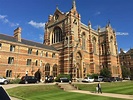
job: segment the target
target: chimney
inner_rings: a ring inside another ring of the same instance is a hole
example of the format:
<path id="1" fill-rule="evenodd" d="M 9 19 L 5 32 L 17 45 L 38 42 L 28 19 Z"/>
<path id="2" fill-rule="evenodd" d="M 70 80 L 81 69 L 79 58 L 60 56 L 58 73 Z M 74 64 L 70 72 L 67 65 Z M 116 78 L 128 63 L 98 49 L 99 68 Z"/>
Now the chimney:
<path id="1" fill-rule="evenodd" d="M 22 30 L 19 26 L 18 28 L 14 30 L 14 36 L 17 40 L 17 41 L 21 42 L 21 30 Z"/>

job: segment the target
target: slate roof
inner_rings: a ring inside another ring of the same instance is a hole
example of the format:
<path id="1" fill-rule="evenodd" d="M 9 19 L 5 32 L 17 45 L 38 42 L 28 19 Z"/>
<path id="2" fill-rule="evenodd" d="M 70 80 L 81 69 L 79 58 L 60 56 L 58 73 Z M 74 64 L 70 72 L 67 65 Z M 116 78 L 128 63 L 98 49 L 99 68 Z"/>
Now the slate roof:
<path id="1" fill-rule="evenodd" d="M 100 28 L 100 32 L 105 32 L 106 30 L 106 28 L 104 27 L 102 28 Z"/>
<path id="2" fill-rule="evenodd" d="M 4 40 L 12 42 L 14 42 L 26 45 L 33 46 L 46 49 L 51 50 L 57 51 L 53 46 L 49 46 L 39 43 L 27 40 L 23 39 L 21 39 L 21 42 L 17 41 L 18 40 L 14 37 L 2 34 L 0 34 L 0 40 Z"/>
<path id="3" fill-rule="evenodd" d="M 123 51 L 118 54 L 121 55 L 127 54 Z"/>
<path id="4" fill-rule="evenodd" d="M 128 54 L 133 54 L 133 49 L 131 49 L 126 52 Z"/>

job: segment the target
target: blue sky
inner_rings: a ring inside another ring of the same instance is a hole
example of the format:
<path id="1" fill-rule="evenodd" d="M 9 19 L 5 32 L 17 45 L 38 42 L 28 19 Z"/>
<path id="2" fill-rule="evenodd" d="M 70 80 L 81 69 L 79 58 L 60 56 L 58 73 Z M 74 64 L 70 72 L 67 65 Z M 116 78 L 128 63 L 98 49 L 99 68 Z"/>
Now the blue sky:
<path id="1" fill-rule="evenodd" d="M 5 34 L 12 36 L 13 36 L 13 32 L 17 27 L 21 27 L 22 29 L 22 38 L 42 43 L 43 42 L 44 30 L 44 26 L 47 21 L 50 14 L 53 14 L 56 8 L 56 4 L 58 7 L 62 12 L 69 12 L 72 6 L 72 0 L 0 0 L 0 33 Z M 87 25 L 89 20 L 90 20 L 93 28 L 96 29 L 98 25 L 102 27 L 105 27 L 109 19 L 111 23 L 111 25 L 115 30 L 117 33 L 117 35 L 118 49 L 122 48 L 126 51 L 131 48 L 133 48 L 133 0 L 76 0 L 76 4 L 77 10 L 81 16 L 81 21 L 85 24 Z"/>

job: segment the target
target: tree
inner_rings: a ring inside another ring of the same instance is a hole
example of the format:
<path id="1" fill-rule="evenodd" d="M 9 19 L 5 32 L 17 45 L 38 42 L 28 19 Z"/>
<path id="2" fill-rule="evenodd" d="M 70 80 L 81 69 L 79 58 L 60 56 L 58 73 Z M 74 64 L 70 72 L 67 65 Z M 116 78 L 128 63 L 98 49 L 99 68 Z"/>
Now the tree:
<path id="1" fill-rule="evenodd" d="M 100 75 L 104 77 L 111 77 L 111 72 L 108 68 L 104 68 L 100 70 Z"/>
<path id="2" fill-rule="evenodd" d="M 127 67 L 123 66 L 121 66 L 122 74 L 123 79 L 124 78 L 129 77 L 131 76 L 131 72 L 130 71 Z"/>

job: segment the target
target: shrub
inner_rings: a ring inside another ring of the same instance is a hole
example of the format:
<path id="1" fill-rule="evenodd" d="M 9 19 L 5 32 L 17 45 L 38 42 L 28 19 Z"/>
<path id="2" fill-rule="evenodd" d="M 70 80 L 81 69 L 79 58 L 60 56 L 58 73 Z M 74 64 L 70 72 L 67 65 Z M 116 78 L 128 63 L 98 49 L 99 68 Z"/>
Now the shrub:
<path id="1" fill-rule="evenodd" d="M 65 77 L 69 79 L 70 81 L 70 75 L 68 74 L 60 74 L 56 77 L 55 81 L 57 81 L 61 78 Z"/>
<path id="2" fill-rule="evenodd" d="M 15 79 L 10 80 L 10 84 L 18 84 L 20 81 L 21 80 L 17 78 Z"/>

